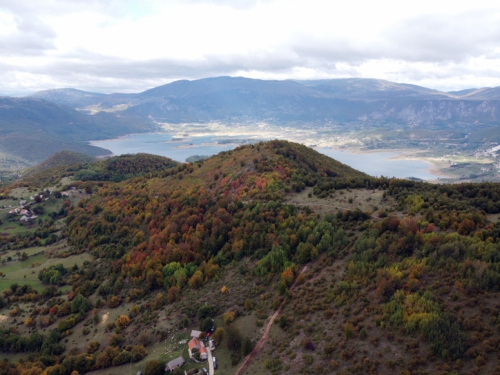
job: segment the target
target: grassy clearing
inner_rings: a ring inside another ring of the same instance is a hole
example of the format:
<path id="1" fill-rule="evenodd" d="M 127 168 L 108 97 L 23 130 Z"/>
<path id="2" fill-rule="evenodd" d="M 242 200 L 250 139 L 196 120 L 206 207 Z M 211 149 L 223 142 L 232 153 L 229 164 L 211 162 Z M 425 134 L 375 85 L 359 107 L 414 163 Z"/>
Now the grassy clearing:
<path id="1" fill-rule="evenodd" d="M 51 265 L 60 264 L 67 268 L 74 265 L 81 266 L 86 261 L 92 261 L 93 257 L 87 253 L 83 253 L 78 255 L 73 255 L 66 258 L 48 258 L 46 254 L 41 254 L 34 256 L 30 256 L 26 261 L 19 261 L 17 260 L 9 262 L 5 265 L 0 267 L 0 272 L 3 272 L 6 276 L 0 279 L 0 291 L 15 283 L 21 284 L 27 284 L 39 291 L 41 291 L 47 287 L 38 280 L 38 275 L 41 270 Z M 46 250 L 48 248 L 42 247 L 36 247 L 23 250 L 32 254 Z"/>
<path id="2" fill-rule="evenodd" d="M 60 181 L 60 185 L 62 185 L 62 186 L 71 184 L 73 181 L 73 177 L 71 176 L 67 176 L 69 177 L 63 177 Z"/>
<path id="3" fill-rule="evenodd" d="M 47 250 L 47 248 L 43 246 L 39 246 L 37 247 L 33 247 L 27 248 L 20 250 L 8 250 L 5 252 L 1 254 L 1 259 L 6 259 L 9 257 L 14 258 L 12 259 L 17 259 L 17 257 L 16 253 L 25 253 L 29 256 L 32 256 L 37 253 Z"/>
<path id="4" fill-rule="evenodd" d="M 39 292 L 44 291 L 42 290 L 46 288 L 45 287 L 40 281 L 25 279 L 8 279 L 4 278 L 0 280 L 0 291 L 9 288 L 10 286 L 11 285 L 15 283 L 23 285 L 26 284 L 32 287 Z"/>
<path id="5" fill-rule="evenodd" d="M 383 198 L 383 190 L 361 189 L 348 189 L 335 192 L 326 198 L 319 198 L 312 194 L 313 188 L 307 188 L 299 193 L 290 193 L 287 198 L 287 203 L 299 206 L 306 206 L 310 208 L 321 217 L 327 214 L 336 214 L 339 210 L 342 211 L 359 209 L 364 212 L 368 211 L 373 213 L 377 211 L 384 210 L 390 212 L 395 209 L 393 200 L 389 197 Z"/>

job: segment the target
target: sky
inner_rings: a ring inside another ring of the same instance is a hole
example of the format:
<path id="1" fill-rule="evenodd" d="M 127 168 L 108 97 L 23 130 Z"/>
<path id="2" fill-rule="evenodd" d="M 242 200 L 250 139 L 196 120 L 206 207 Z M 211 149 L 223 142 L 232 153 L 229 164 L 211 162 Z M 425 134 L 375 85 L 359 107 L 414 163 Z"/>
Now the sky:
<path id="1" fill-rule="evenodd" d="M 224 75 L 263 79 L 317 79 L 359 77 L 384 79 L 401 83 L 410 83 L 445 91 L 482 87 L 500 86 L 500 2 L 475 0 L 392 1 L 282 0 L 42 0 L 33 1 L 0 0 L 0 94 L 17 96 L 30 94 L 39 90 L 70 87 L 93 92 L 138 92 L 181 79 L 197 79 Z"/>

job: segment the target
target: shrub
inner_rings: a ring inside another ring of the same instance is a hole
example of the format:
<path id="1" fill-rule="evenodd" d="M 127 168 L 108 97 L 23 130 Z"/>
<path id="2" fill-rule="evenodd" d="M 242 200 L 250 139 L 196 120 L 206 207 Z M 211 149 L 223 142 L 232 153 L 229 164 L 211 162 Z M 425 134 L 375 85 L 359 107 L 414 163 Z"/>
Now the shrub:
<path id="1" fill-rule="evenodd" d="M 110 308 L 115 308 L 119 306 L 121 302 L 120 298 L 116 296 L 109 296 L 107 300 L 107 303 Z"/>
<path id="2" fill-rule="evenodd" d="M 302 347 L 307 350 L 314 351 L 315 349 L 314 343 L 312 342 L 310 338 L 305 338 L 302 342 Z"/>
<path id="3" fill-rule="evenodd" d="M 348 322 L 344 325 L 344 329 L 345 337 L 348 338 L 352 337 L 354 333 L 354 331 L 352 323 Z"/>
<path id="4" fill-rule="evenodd" d="M 197 270 L 189 280 L 188 284 L 190 288 L 197 289 L 203 284 L 203 275 L 201 271 L 199 270 Z"/>
<path id="5" fill-rule="evenodd" d="M 114 358 L 112 363 L 114 367 L 115 366 L 119 366 L 123 364 L 130 363 L 131 359 L 131 355 L 128 351 L 124 350 L 123 350 Z"/>
<path id="6" fill-rule="evenodd" d="M 222 327 L 218 327 L 214 332 L 212 335 L 212 339 L 214 340 L 216 345 L 220 345 L 221 341 L 222 342 L 225 332 L 225 331 Z"/>
<path id="7" fill-rule="evenodd" d="M 268 369 L 273 373 L 277 373 L 277 372 L 281 371 L 282 367 L 282 363 L 280 359 L 278 358 L 274 358 L 276 359 L 270 359 L 266 361 L 265 366 Z"/>
<path id="8" fill-rule="evenodd" d="M 226 330 L 226 334 L 227 340 L 226 339 L 228 349 L 232 351 L 241 351 L 242 339 L 240 332 L 234 327 L 229 326 Z"/>
<path id="9" fill-rule="evenodd" d="M 71 305 L 71 313 L 75 314 L 80 313 L 85 314 L 85 313 L 93 308 L 92 303 L 84 296 L 80 294 L 79 294 L 72 300 Z"/>
<path id="10" fill-rule="evenodd" d="M 311 355 L 303 355 L 303 357 L 302 357 L 304 361 L 305 365 L 309 366 L 313 364 L 314 362 L 314 357 Z"/>
<path id="11" fill-rule="evenodd" d="M 200 326 L 199 326 L 201 331 L 208 332 L 212 330 L 213 327 L 214 329 L 214 323 L 212 319 L 208 317 L 200 321 Z"/>
<path id="12" fill-rule="evenodd" d="M 123 315 L 122 315 L 118 317 L 115 323 L 116 326 L 120 328 L 122 328 L 126 327 L 130 324 L 130 320 L 127 316 Z"/>
<path id="13" fill-rule="evenodd" d="M 163 375 L 164 371 L 164 365 L 160 362 L 156 360 L 151 360 L 146 364 L 145 371 L 145 375 Z"/>
<path id="14" fill-rule="evenodd" d="M 235 312 L 233 311 L 228 311 L 223 314 L 223 320 L 225 325 L 227 326 L 231 324 L 234 321 L 235 317 Z"/>
<path id="15" fill-rule="evenodd" d="M 172 303 L 180 299 L 180 290 L 177 286 L 173 286 L 169 288 L 167 295 L 167 299 L 169 303 Z"/>
<path id="16" fill-rule="evenodd" d="M 141 332 L 139 335 L 138 340 L 142 345 L 147 346 L 150 342 L 150 336 L 149 334 L 145 332 Z"/>
<path id="17" fill-rule="evenodd" d="M 87 344 L 86 352 L 90 354 L 95 352 L 99 349 L 100 345 L 101 344 L 97 341 L 92 341 Z"/>
<path id="18" fill-rule="evenodd" d="M 110 337 L 110 346 L 118 346 L 122 344 L 125 340 L 125 339 L 122 335 L 118 334 L 112 334 Z"/>
<path id="19" fill-rule="evenodd" d="M 76 322 L 74 318 L 69 318 L 71 319 L 62 320 L 59 322 L 58 327 L 59 331 L 62 332 L 63 332 L 75 326 L 76 324 Z"/>
<path id="20" fill-rule="evenodd" d="M 144 346 L 137 346 L 137 345 L 133 347 L 131 351 L 131 358 L 133 362 L 136 362 L 141 360 L 147 355 L 146 348 L 145 350 Z"/>
<path id="21" fill-rule="evenodd" d="M 253 349 L 253 345 L 251 341 L 247 336 L 243 341 L 242 345 L 241 352 L 243 356 L 246 356 L 251 353 Z"/>
<path id="22" fill-rule="evenodd" d="M 247 298 L 245 301 L 245 310 L 249 311 L 252 310 L 253 306 L 252 302 L 251 300 Z"/>

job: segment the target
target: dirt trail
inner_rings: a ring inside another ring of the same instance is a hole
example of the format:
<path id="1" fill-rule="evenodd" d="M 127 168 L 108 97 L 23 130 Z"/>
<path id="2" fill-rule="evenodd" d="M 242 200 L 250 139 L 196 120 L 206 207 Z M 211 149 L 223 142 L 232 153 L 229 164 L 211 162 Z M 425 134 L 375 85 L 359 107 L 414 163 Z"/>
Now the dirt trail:
<path id="1" fill-rule="evenodd" d="M 281 311 L 284 304 L 285 300 L 283 300 L 278 308 L 275 312 L 270 318 L 265 328 L 264 334 L 250 354 L 245 358 L 242 364 L 236 372 L 235 375 L 242 375 L 248 367 L 255 357 L 266 343 L 269 337 L 270 330 L 274 321 Z M 308 265 L 307 265 L 301 270 L 300 275 L 307 271 Z M 292 290 L 296 284 L 297 278 L 289 289 Z"/>

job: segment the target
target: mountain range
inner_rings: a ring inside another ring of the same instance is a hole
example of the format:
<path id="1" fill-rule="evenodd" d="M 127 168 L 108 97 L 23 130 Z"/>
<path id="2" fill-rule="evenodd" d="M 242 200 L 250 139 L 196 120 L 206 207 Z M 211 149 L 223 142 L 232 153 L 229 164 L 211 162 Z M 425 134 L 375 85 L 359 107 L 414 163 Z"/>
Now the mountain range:
<path id="1" fill-rule="evenodd" d="M 455 122 L 479 122 L 483 124 L 493 124 L 497 120 L 496 115 L 500 101 L 500 88 L 485 88 L 448 93 L 417 86 L 373 79 L 344 79 L 297 81 L 269 81 L 244 78 L 218 77 L 191 81 L 178 81 L 135 94 L 112 94 L 106 95 L 69 89 L 48 90 L 35 93 L 33 97 L 72 107 L 85 112 L 94 113 L 101 111 L 120 113 L 125 116 L 134 116 L 142 118 L 152 117 L 158 121 L 173 122 L 199 122 L 217 120 L 265 120 L 276 123 L 321 122 L 328 120 L 340 123 L 348 122 L 417 124 L 430 126 Z"/>

